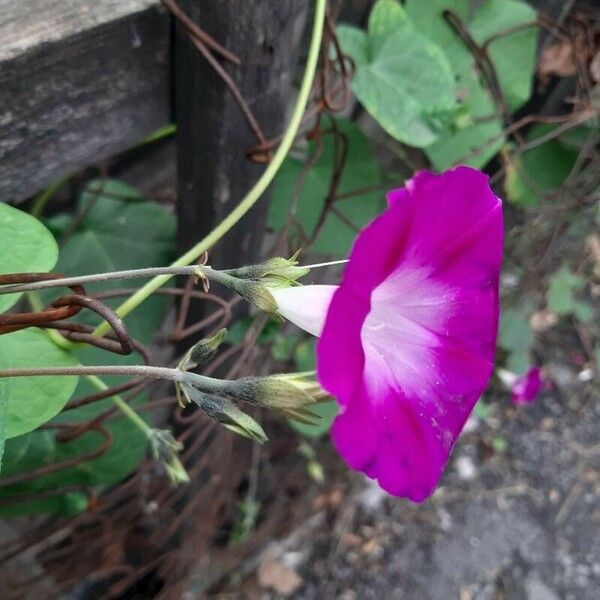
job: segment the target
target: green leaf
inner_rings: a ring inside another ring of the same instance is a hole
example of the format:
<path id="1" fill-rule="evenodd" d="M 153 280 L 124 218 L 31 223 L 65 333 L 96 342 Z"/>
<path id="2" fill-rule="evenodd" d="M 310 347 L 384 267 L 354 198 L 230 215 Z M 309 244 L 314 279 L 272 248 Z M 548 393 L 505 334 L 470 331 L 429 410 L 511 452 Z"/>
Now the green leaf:
<path id="1" fill-rule="evenodd" d="M 476 404 L 473 410 L 473 412 L 481 421 L 486 422 L 489 416 L 489 411 L 488 404 L 481 398 Z"/>
<path id="2" fill-rule="evenodd" d="M 365 43 L 358 44 L 358 34 L 354 33 L 350 44 L 344 45 L 349 36 L 347 27 L 340 38 L 343 50 L 353 58 L 357 70 L 351 84 L 357 98 L 376 121 L 395 139 L 417 147 L 423 147 L 432 143 L 437 137 L 436 132 L 456 109 L 454 75 L 444 53 L 438 46 L 419 34 L 410 24 L 400 4 L 392 0 L 381 0 L 375 5 L 370 18 L 365 50 Z"/>
<path id="3" fill-rule="evenodd" d="M 401 4 L 396 0 L 378 0 L 371 11 L 368 23 L 368 35 L 370 48 L 372 52 L 377 52 L 388 36 L 405 27 L 412 27 Z"/>
<path id="4" fill-rule="evenodd" d="M 584 322 L 589 321 L 593 318 L 594 314 L 592 307 L 588 304 L 584 302 L 575 301 L 573 304 L 572 312 L 579 320 Z"/>
<path id="5" fill-rule="evenodd" d="M 507 359 L 506 366 L 508 370 L 521 375 L 525 374 L 531 366 L 531 358 L 530 354 L 531 350 L 528 346 L 528 348 L 516 349 L 510 352 Z"/>
<path id="6" fill-rule="evenodd" d="M 338 411 L 337 403 L 332 401 L 308 406 L 311 412 L 319 416 L 320 420 L 314 425 L 306 424 L 291 420 L 288 421 L 292 428 L 307 437 L 315 438 L 323 436 L 328 432 L 335 417 Z M 315 344 L 315 338 L 309 338 L 297 345 L 294 355 L 295 366 L 297 370 L 301 372 L 314 370 L 316 357 Z"/>
<path id="7" fill-rule="evenodd" d="M 86 481 L 91 485 L 117 483 L 133 471 L 146 452 L 148 441 L 143 432 L 127 418 L 117 411 L 116 418 L 106 422 L 106 426 L 113 438 L 109 451 L 97 459 L 85 465 Z M 90 420 L 114 406 L 110 398 L 74 409 L 62 412 L 52 421 L 55 423 L 66 423 Z M 111 354 L 92 347 L 84 347 L 77 351 L 83 363 L 99 365 L 113 364 L 141 364 L 141 359 L 134 355 L 123 357 Z M 97 446 L 97 436 L 87 434 L 66 445 L 61 445 L 60 455 L 79 456 Z M 86 378 L 81 378 L 75 393 L 77 398 L 95 393 L 99 390 Z M 103 382 L 109 386 L 124 382 L 123 377 L 104 377 Z M 136 397 L 132 407 L 148 400 L 148 394 L 141 394 Z"/>
<path id="8" fill-rule="evenodd" d="M 86 187 L 79 201 L 78 210 L 83 216 L 78 227 L 61 250 L 56 270 L 67 275 L 77 275 L 164 265 L 170 263 L 174 257 L 176 248 L 175 237 L 176 222 L 173 213 L 155 202 L 143 201 L 136 190 L 117 180 L 92 180 Z M 169 298 L 153 295 L 125 319 L 131 335 L 144 343 L 150 342 L 165 316 L 169 305 Z M 142 285 L 146 280 L 137 279 L 126 281 L 114 281 L 86 286 L 87 291 L 97 291 Z M 91 325 L 98 324 L 98 317 L 83 310 L 79 319 Z M 114 308 L 122 302 L 123 298 L 116 298 L 106 302 Z"/>
<path id="9" fill-rule="evenodd" d="M 499 335 L 499 344 L 507 350 L 512 350 L 529 348 L 533 340 L 533 334 L 529 325 L 529 319 L 533 310 L 532 306 L 528 304 L 524 304 L 515 308 L 504 308 L 502 312 Z"/>
<path id="10" fill-rule="evenodd" d="M 315 342 L 314 338 L 308 338 L 297 345 L 294 355 L 295 364 L 297 371 L 302 372 L 312 371 L 315 370 L 316 356 Z"/>
<path id="11" fill-rule="evenodd" d="M 460 17 L 477 43 L 482 44 L 491 36 L 503 32 L 516 25 L 532 21 L 535 17 L 534 11 L 526 3 L 509 0 L 487 0 L 469 20 L 469 0 L 434 0 L 430 2 L 419 0 L 407 0 L 406 12 L 418 31 L 442 48 L 456 76 L 458 95 L 463 111 L 459 112 L 459 119 L 439 134 L 439 139 L 425 150 L 436 169 L 443 170 L 459 162 L 482 168 L 502 147 L 505 141 L 497 106 L 480 74 L 471 54 L 463 42 L 442 16 L 445 10 L 451 10 Z M 533 78 L 537 30 L 530 28 L 501 37 L 490 44 L 490 56 L 510 110 L 515 110 L 530 97 Z"/>
<path id="12" fill-rule="evenodd" d="M 336 27 L 336 33 L 339 42 L 345 54 L 349 55 L 354 61 L 362 64 L 368 62 L 369 58 L 369 45 L 367 36 L 365 32 L 353 26 L 341 24 Z"/>
<path id="13" fill-rule="evenodd" d="M 492 446 L 495 452 L 500 453 L 505 453 L 508 448 L 508 444 L 507 439 L 499 435 L 493 437 L 492 442 Z"/>
<path id="14" fill-rule="evenodd" d="M 137 191 L 114 180 L 90 182 L 81 197 L 78 208 L 83 217 L 62 251 L 58 267 L 61 272 L 72 275 L 159 265 L 170 262 L 175 252 L 175 223 L 173 215 L 165 208 L 152 202 L 143 201 Z M 106 486 L 118 483 L 134 471 L 146 452 L 148 441 L 144 433 L 127 419 L 118 416 L 104 423 L 113 438 L 109 450 L 97 458 L 33 481 L 0 489 L 0 497 L 5 498 L 19 494 L 54 490 L 64 485 Z M 83 455 L 98 448 L 103 442 L 103 437 L 91 431 L 67 443 L 57 443 L 52 432 L 37 431 L 8 441 L 6 447 L 6 476 Z M 87 503 L 85 494 L 68 493 L 7 506 L 0 511 L 4 515 L 41 513 L 73 514 L 86 508 Z M 131 335 L 144 342 L 150 341 L 165 316 L 168 305 L 167 299 L 153 296 L 126 319 Z M 83 345 L 75 351 L 83 364 L 140 364 L 138 355 L 123 357 Z M 113 406 L 110 398 L 58 414 L 52 422 L 59 423 L 90 420 Z M 51 220 L 51 227 L 60 232 L 72 227 L 73 217 L 60 215 Z M 139 280 L 87 286 L 91 290 L 141 285 Z M 75 394 L 79 397 L 98 391 L 85 378 L 81 378 Z M 98 318 L 83 314 L 82 321 L 96 325 Z M 106 385 L 123 382 L 122 378 L 106 378 Z M 141 403 L 148 399 L 142 394 L 134 402 Z M 120 298 L 109 302 L 114 305 L 120 302 Z"/>
<path id="15" fill-rule="evenodd" d="M 507 368 L 512 371 L 521 374 L 526 371 L 530 363 L 530 351 L 533 340 L 533 333 L 529 324 L 529 319 L 533 311 L 533 307 L 528 302 L 516 308 L 505 308 L 502 310 L 499 334 L 498 344 L 508 352 Z"/>
<path id="16" fill-rule="evenodd" d="M 458 77 L 459 93 L 463 99 L 463 106 L 468 119 L 466 126 L 448 128 L 445 132 L 440 133 L 438 140 L 424 150 L 436 169 L 442 171 L 459 163 L 481 168 L 501 149 L 505 140 L 500 119 L 493 117 L 496 107 L 487 90 L 483 88 L 474 72 L 468 71 Z"/>
<path id="17" fill-rule="evenodd" d="M 344 216 L 343 220 L 330 211 L 322 228 L 312 247 L 315 252 L 345 256 L 355 237 L 358 229 L 363 227 L 384 208 L 384 194 L 378 191 L 363 193 L 337 201 L 334 206 Z M 295 216 L 308 236 L 312 234 L 321 213 L 329 188 L 334 160 L 334 142 L 331 136 L 326 136 L 323 141 L 323 151 L 314 165 L 308 172 L 298 198 Z M 336 121 L 338 127 L 348 142 L 348 151 L 346 165 L 339 182 L 338 193 L 345 193 L 380 184 L 381 175 L 367 139 L 357 126 L 348 121 L 340 119 Z M 304 160 L 288 156 L 274 181 L 273 195 L 268 220 L 269 226 L 277 230 L 283 227 L 286 221 L 297 182 L 303 170 L 305 162 L 313 155 L 316 149 L 315 144 L 311 142 L 307 149 L 307 155 Z"/>
<path id="18" fill-rule="evenodd" d="M 454 67 L 456 62 L 461 59 L 469 62 L 469 55 L 460 51 L 465 48 L 463 43 L 449 26 L 443 16 L 444 10 L 453 10 L 464 22 L 469 20 L 471 0 L 429 0 L 425 3 L 421 0 L 406 0 L 405 5 L 406 14 L 415 28 L 423 35 L 434 42 L 446 51 Z"/>
<path id="19" fill-rule="evenodd" d="M 224 341 L 231 345 L 235 345 L 241 343 L 247 334 L 250 328 L 255 323 L 255 318 L 247 315 L 236 319 L 228 328 L 227 335 Z M 274 340 L 280 329 L 281 325 L 281 321 L 269 319 L 258 336 L 257 343 L 260 345 L 266 344 Z"/>
<path id="20" fill-rule="evenodd" d="M 148 440 L 141 430 L 117 412 L 117 418 L 107 421 L 104 425 L 113 438 L 108 450 L 98 458 L 79 463 L 75 466 L 23 483 L 0 488 L 0 498 L 7 499 L 15 495 L 50 491 L 65 485 L 106 486 L 117 484 L 133 472 L 146 453 Z M 98 433 L 88 432 L 68 443 L 57 443 L 53 431 L 36 431 L 11 439 L 6 444 L 5 469 L 2 474 L 6 477 L 19 473 L 27 472 L 45 465 L 54 464 L 92 452 L 104 443 L 104 438 Z M 75 514 L 88 507 L 85 495 L 68 493 L 0 508 L 0 515 L 11 516 L 42 513 L 62 515 Z M 112 401 L 107 399 L 72 410 L 60 412 L 51 423 L 65 423 L 87 421 L 113 407 Z M 137 361 L 132 357 L 118 357 L 94 348 L 85 348 L 87 364 L 132 364 Z M 74 396 L 79 397 L 98 391 L 86 378 L 81 378 Z M 122 382 L 123 378 L 106 378 L 107 385 Z M 136 398 L 136 404 L 148 400 L 147 395 L 143 394 Z"/>
<path id="21" fill-rule="evenodd" d="M 319 416 L 320 420 L 314 425 L 302 423 L 292 420 L 287 420 L 292 428 L 306 437 L 315 438 L 320 437 L 329 432 L 334 419 L 338 412 L 337 402 L 331 401 L 312 405 L 308 407 L 311 413 Z"/>
<path id="22" fill-rule="evenodd" d="M 294 335 L 278 333 L 274 336 L 271 354 L 274 360 L 281 361 L 289 361 L 294 355 L 294 350 L 298 343 L 299 337 Z"/>
<path id="23" fill-rule="evenodd" d="M 511 111 L 517 110 L 528 100 L 532 93 L 533 75 L 535 67 L 537 36 L 538 30 L 537 26 L 532 26 L 495 39 L 488 47 L 489 56 L 495 68 L 501 88 Z M 472 36 L 479 45 L 483 45 L 488 39 L 497 34 L 526 23 L 534 23 L 536 19 L 536 11 L 525 2 L 514 0 L 488 0 L 482 4 L 469 25 Z"/>
<path id="24" fill-rule="evenodd" d="M 253 321 L 252 317 L 248 316 L 244 316 L 235 320 L 228 328 L 227 336 L 225 340 L 228 344 L 237 345 L 243 341 Z"/>
<path id="25" fill-rule="evenodd" d="M 563 265 L 550 279 L 547 296 L 547 305 L 549 309 L 561 315 L 569 314 L 575 312 L 576 301 L 574 297 L 575 292 L 583 287 L 584 283 L 583 278 L 571 272 L 567 266 Z"/>
<path id="26" fill-rule="evenodd" d="M 14 378 L 10 379 L 6 425 L 6 437 L 11 438 L 31 431 L 55 416 L 71 397 L 77 383 L 77 377 L 69 376 L 31 377 Z M 42 331 L 35 329 L 27 329 L 0 336 L 0 369 L 52 366 L 69 367 L 77 365 L 77 360 L 72 354 L 57 347 Z"/>
<path id="27" fill-rule="evenodd" d="M 27 272 L 46 272 L 52 269 L 56 263 L 58 255 L 58 247 L 52 235 L 41 222 L 28 214 L 4 203 L 0 203 L 0 274 Z M 6 311 L 17 302 L 20 294 L 12 294 L 8 295 L 0 295 L 0 313 Z"/>
<path id="28" fill-rule="evenodd" d="M 0 490 L 0 498 L 3 504 L 0 508 L 0 517 L 7 518 L 36 515 L 73 516 L 84 512 L 88 507 L 88 498 L 84 492 L 68 492 L 64 494 L 53 495 L 23 500 L 22 495 L 28 495 L 35 492 L 25 485 L 9 486 L 13 493 L 7 493 L 8 488 Z"/>
<path id="29" fill-rule="evenodd" d="M 525 207 L 537 206 L 541 199 L 541 194 L 559 188 L 567 178 L 577 158 L 577 152 L 567 147 L 558 139 L 553 139 L 520 154 L 512 160 L 508 167 L 504 184 L 508 199 L 516 204 Z M 532 128 L 527 137 L 527 141 L 532 141 L 553 130 L 554 126 L 540 125 Z"/>

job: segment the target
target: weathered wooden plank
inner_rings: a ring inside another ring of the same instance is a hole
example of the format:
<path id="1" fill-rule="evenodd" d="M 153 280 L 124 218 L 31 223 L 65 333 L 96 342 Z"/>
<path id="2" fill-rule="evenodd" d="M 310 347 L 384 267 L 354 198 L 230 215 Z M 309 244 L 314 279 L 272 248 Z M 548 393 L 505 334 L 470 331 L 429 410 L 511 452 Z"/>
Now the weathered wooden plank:
<path id="1" fill-rule="evenodd" d="M 256 181 L 266 167 L 248 161 L 245 151 L 257 142 L 242 112 L 223 82 L 191 43 L 186 33 L 178 26 L 175 47 L 175 82 L 178 164 L 178 189 L 177 208 L 181 249 L 188 249 L 227 215 Z M 267 137 L 279 134 L 285 125 L 286 112 L 295 96 L 292 79 L 298 60 L 300 41 L 306 11 L 313 3 L 307 0 L 179 0 L 180 7 L 218 41 L 241 58 L 242 63 L 239 67 L 221 62 L 239 87 Z M 256 260 L 262 248 L 267 198 L 263 198 L 211 252 L 210 263 L 218 267 L 248 264 Z M 194 576 L 191 580 L 181 579 L 181 589 L 172 589 L 172 595 L 179 597 L 202 595 L 195 588 L 207 581 L 206 564 L 199 564 L 206 536 L 196 523 L 196 529 L 187 528 L 185 550 L 181 553 Z M 210 473 L 216 490 L 229 488 L 237 474 L 235 455 L 226 450 L 232 444 L 250 446 L 239 438 L 232 440 L 220 428 L 212 444 L 224 450 L 220 461 Z M 193 498 L 206 491 L 208 482 L 196 476 L 184 491 L 180 511 Z M 204 313 L 203 303 L 193 303 L 187 319 L 195 323 Z M 204 459 L 205 449 L 199 446 L 188 459 L 192 465 Z M 214 513 L 204 515 L 203 528 L 216 525 L 218 517 Z M 185 568 L 182 559 L 178 558 L 178 568 Z M 170 544 L 178 544 L 173 537 Z"/>
<path id="2" fill-rule="evenodd" d="M 238 105 L 222 80 L 202 57 L 185 35 L 179 35 L 176 44 L 176 117 L 178 125 L 178 207 L 181 249 L 187 249 L 225 217 L 241 199 L 265 169 L 265 165 L 251 163 L 246 156 L 246 151 L 258 142 Z M 299 44 L 307 11 L 314 4 L 306 0 L 214 0 L 210 1 L 180 0 L 179 5 L 212 36 L 242 59 L 241 66 L 222 63 L 236 83 L 262 128 L 267 139 L 280 133 L 285 125 L 285 113 L 295 95 L 292 78 L 298 64 Z M 221 267 L 246 264 L 257 258 L 261 249 L 267 200 L 263 198 L 217 246 L 211 256 L 211 263 Z"/>
<path id="3" fill-rule="evenodd" d="M 169 17 L 157 0 L 98 0 L 87 2 L 76 0 L 0 0 L 0 177 L 0 201 L 19 201 L 36 192 L 55 179 L 115 154 L 140 140 L 147 133 L 167 122 L 169 115 Z"/>

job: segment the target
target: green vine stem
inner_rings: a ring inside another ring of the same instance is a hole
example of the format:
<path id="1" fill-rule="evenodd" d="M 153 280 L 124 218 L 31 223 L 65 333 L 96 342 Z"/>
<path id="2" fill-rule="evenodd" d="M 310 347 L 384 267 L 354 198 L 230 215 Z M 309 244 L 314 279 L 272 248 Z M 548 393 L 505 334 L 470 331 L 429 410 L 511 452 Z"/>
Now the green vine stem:
<path id="1" fill-rule="evenodd" d="M 273 180 L 296 138 L 309 97 L 317 67 L 326 11 L 326 0 L 315 0 L 315 13 L 308 56 L 302 81 L 292 116 L 281 142 L 268 166 L 260 178 L 232 212 L 204 238 L 172 264 L 173 267 L 189 265 L 221 239 L 254 205 L 259 199 Z M 116 311 L 120 317 L 124 317 L 147 299 L 150 295 L 173 277 L 170 273 L 155 277 L 124 302 Z M 108 322 L 103 322 L 95 330 L 95 335 L 104 335 L 109 329 Z"/>
<path id="2" fill-rule="evenodd" d="M 28 293 L 28 298 L 34 310 L 38 311 L 43 309 L 43 303 L 35 291 L 60 287 L 67 287 L 123 279 L 142 278 L 163 275 L 171 276 L 178 275 L 192 275 L 209 279 L 222 284 L 228 279 L 234 279 L 231 274 L 237 269 L 220 271 L 208 266 L 200 265 L 186 266 L 151 267 L 138 269 L 108 272 L 32 282 L 20 284 L 0 285 L 0 295 L 16 293 Z M 348 263 L 348 258 L 321 263 L 308 265 L 301 265 L 297 268 L 312 269 Z"/>
<path id="3" fill-rule="evenodd" d="M 114 280 L 149 277 L 160 275 L 200 275 L 208 268 L 197 265 L 192 266 L 178 266 L 156 267 L 100 273 L 94 274 L 39 281 L 22 284 L 13 284 L 4 286 L 0 286 L 0 295 L 6 294 L 26 292 L 31 292 L 35 290 L 48 289 L 56 287 L 69 287 L 73 285 L 82 285 L 92 283 L 96 283 Z"/>
<path id="4" fill-rule="evenodd" d="M 42 215 L 47 204 L 54 196 L 69 180 L 71 176 L 67 176 L 54 182 L 37 196 L 34 201 L 31 211 L 31 215 L 39 219 Z"/>
<path id="5" fill-rule="evenodd" d="M 141 430 L 148 439 L 151 439 L 152 429 L 119 395 L 115 395 L 110 398 L 113 403 L 125 417 L 129 419 L 133 424 Z M 45 330 L 48 336 L 59 348 L 68 349 L 72 343 L 55 330 Z M 38 311 L 42 309 L 43 303 L 36 292 L 30 292 L 26 295 L 33 309 Z M 101 391 L 109 390 L 109 386 L 98 377 L 94 375 L 87 375 L 86 377 L 91 384 Z M 1 371 L 0 377 L 2 377 Z"/>
<path id="6" fill-rule="evenodd" d="M 166 380 L 176 383 L 189 383 L 208 393 L 217 393 L 222 391 L 229 382 L 228 380 L 221 380 L 174 368 L 139 365 L 98 365 L 94 366 L 52 367 L 42 367 L 7 369 L 0 370 L 0 378 L 50 376 L 118 376 L 139 377 Z M 106 385 L 99 379 L 94 383 L 97 387 Z M 107 389 L 105 386 L 98 389 Z"/>

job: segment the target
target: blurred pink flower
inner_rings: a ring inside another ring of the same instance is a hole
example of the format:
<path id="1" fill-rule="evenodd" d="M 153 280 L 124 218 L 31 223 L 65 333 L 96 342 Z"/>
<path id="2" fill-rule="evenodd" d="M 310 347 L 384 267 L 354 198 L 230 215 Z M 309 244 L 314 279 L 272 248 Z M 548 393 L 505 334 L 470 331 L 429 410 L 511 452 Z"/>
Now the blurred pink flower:
<path id="1" fill-rule="evenodd" d="M 517 405 L 529 404 L 535 401 L 545 384 L 543 369 L 537 365 L 529 368 L 524 375 L 520 375 L 502 368 L 498 368 L 496 372 L 497 376 L 511 393 L 512 402 Z"/>
<path id="2" fill-rule="evenodd" d="M 342 410 L 331 428 L 335 446 L 348 465 L 377 480 L 384 490 L 419 502 L 430 496 L 442 473 L 454 443 L 492 374 L 499 315 L 498 284 L 502 255 L 502 213 L 500 200 L 492 193 L 486 176 L 470 167 L 458 167 L 439 175 L 421 171 L 403 187 L 388 193 L 389 208 L 366 227 L 356 239 L 340 286 L 304 286 L 274 292 L 282 314 L 321 337 L 317 349 L 317 371 L 322 386 L 336 398 Z"/>
<path id="3" fill-rule="evenodd" d="M 532 403 L 536 400 L 544 385 L 542 369 L 539 367 L 531 367 L 524 375 L 517 378 L 511 387 L 512 397 L 513 403 L 519 405 Z"/>

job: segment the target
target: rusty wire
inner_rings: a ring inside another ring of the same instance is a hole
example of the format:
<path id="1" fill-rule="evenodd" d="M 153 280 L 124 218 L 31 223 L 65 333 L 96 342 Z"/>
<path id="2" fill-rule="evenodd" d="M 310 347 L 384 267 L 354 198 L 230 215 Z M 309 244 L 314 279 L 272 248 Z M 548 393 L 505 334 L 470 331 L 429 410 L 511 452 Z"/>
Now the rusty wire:
<path id="1" fill-rule="evenodd" d="M 0 335 L 29 327 L 33 325 L 37 325 L 69 318 L 75 315 L 81 310 L 82 306 L 74 304 L 70 305 L 52 306 L 46 310 L 21 313 L 0 314 Z M 4 285 L 58 279 L 63 277 L 59 274 L 37 273 L 17 273 L 0 275 L 0 285 Z M 81 286 L 72 286 L 71 288 L 75 295 L 79 294 L 85 295 L 85 289 Z"/>
<path id="2" fill-rule="evenodd" d="M 132 527 L 132 519 L 145 520 L 148 515 L 145 506 L 163 506 L 167 512 L 180 500 L 185 490 L 172 490 L 152 460 L 145 460 L 134 475 L 127 481 L 96 499 L 90 491 L 79 486 L 61 486 L 55 489 L 16 495 L 2 499 L 1 505 L 57 495 L 71 491 L 85 491 L 91 511 L 72 518 L 58 519 L 71 530 L 76 531 L 96 526 L 101 521 L 120 522 L 123 528 Z M 179 563 L 177 571 L 182 573 L 184 561 L 175 548 L 166 553 L 158 551 L 185 525 L 184 516 L 189 513 L 203 514 L 208 519 L 204 527 L 212 527 L 211 512 L 218 511 L 229 493 L 220 478 L 213 478 L 201 487 L 201 493 L 183 512 L 171 515 L 166 528 L 156 532 L 150 542 L 157 551 L 146 554 L 153 559 L 136 566 L 126 563 L 110 566 L 111 577 L 106 588 L 106 598 L 114 597 L 145 575 L 167 561 L 171 566 L 160 570 L 167 579 L 172 574 L 173 561 Z M 183 428 L 177 439 L 187 444 L 182 456 L 184 463 L 198 447 L 205 443 L 207 451 L 202 460 L 192 465 L 186 465 L 191 476 L 196 476 L 214 462 L 218 464 L 224 460 L 224 454 L 231 451 L 232 435 L 217 427 L 198 410 L 189 412 L 185 419 L 181 413 L 175 420 Z M 90 431 L 96 431 L 104 436 L 104 442 L 85 454 L 0 480 L 0 488 L 37 479 L 97 458 L 109 449 L 111 440 L 110 433 L 102 424 L 114 415 L 112 407 L 87 423 L 62 424 L 58 427 L 47 423 L 43 429 L 59 429 L 59 440 L 66 443 Z M 165 294 L 189 296 L 183 306 L 186 313 L 191 300 L 214 301 L 217 309 L 203 321 L 206 328 L 218 322 L 219 326 L 230 320 L 233 301 L 227 302 L 194 290 L 188 284 L 184 290 L 166 289 Z M 131 401 L 139 392 L 140 387 L 148 388 L 155 382 L 142 382 L 134 380 L 88 397 L 70 400 L 67 410 L 96 402 L 116 393 L 133 392 L 125 401 Z M 28 548 L 35 538 L 35 544 L 54 535 L 57 529 L 57 522 L 51 522 L 37 531 L 34 537 L 10 544 L 3 549 L 0 563 L 12 559 Z M 57 568 L 53 554 L 60 548 L 60 560 L 83 560 L 80 543 L 74 539 L 68 544 L 63 540 L 58 548 L 50 545 L 47 552 L 40 552 L 41 559 L 53 572 Z M 106 566 L 87 563 L 87 570 L 78 570 L 78 574 L 66 573 L 61 584 L 65 589 L 86 577 L 100 577 Z M 115 528 L 88 541 L 90 559 L 95 558 L 109 543 Z M 157 396 L 139 408 L 152 409 L 177 405 L 173 397 L 163 398 Z M 89 297 L 83 293 L 82 298 L 65 300 L 65 304 L 90 306 Z M 67 323 L 55 322 L 47 324 L 65 334 L 71 333 Z M 182 339 L 194 330 L 180 327 L 176 337 Z M 127 292 L 118 290 L 99 294 L 102 299 Z M 128 339 L 132 348 L 138 348 L 147 360 L 147 352 L 133 340 Z M 229 354 L 242 353 L 248 342 L 242 342 Z M 235 369 L 239 372 L 244 370 L 245 354 Z M 83 331 L 90 332 L 91 328 L 71 323 Z M 143 481 L 150 481 L 152 490 L 148 489 Z M 141 508 L 142 512 L 136 517 L 132 516 Z M 123 508 L 119 511 L 114 509 L 117 505 Z M 117 338 L 114 330 L 110 337 Z"/>

